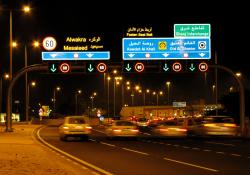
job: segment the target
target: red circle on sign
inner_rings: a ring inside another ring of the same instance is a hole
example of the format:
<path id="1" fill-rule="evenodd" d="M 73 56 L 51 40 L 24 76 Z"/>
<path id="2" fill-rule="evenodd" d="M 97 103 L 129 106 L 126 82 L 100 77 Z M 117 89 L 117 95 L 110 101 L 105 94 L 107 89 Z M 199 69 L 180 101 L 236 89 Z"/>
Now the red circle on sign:
<path id="1" fill-rule="evenodd" d="M 177 62 L 176 62 L 172 65 L 172 69 L 176 72 L 180 72 L 182 70 L 182 66 L 181 63 Z"/>
<path id="2" fill-rule="evenodd" d="M 140 63 L 136 63 L 135 66 L 135 70 L 138 72 L 142 72 L 144 69 L 144 64 L 139 62 Z"/>
<path id="3" fill-rule="evenodd" d="M 63 73 L 68 73 L 70 69 L 70 65 L 67 63 L 62 63 L 60 66 L 60 71 Z"/>
<path id="4" fill-rule="evenodd" d="M 198 65 L 200 66 L 198 66 L 200 71 L 202 72 L 206 72 L 208 69 L 208 64 L 204 62 L 203 62 Z"/>
<path id="5" fill-rule="evenodd" d="M 97 66 L 97 70 L 102 73 L 103 72 L 105 72 L 107 68 L 107 67 L 105 63 L 99 63 Z"/>

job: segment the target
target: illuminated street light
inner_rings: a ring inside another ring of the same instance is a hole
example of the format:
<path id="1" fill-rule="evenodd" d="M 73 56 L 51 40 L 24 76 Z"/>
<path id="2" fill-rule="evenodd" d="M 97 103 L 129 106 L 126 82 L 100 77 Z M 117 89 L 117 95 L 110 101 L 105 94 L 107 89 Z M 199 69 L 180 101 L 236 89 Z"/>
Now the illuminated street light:
<path id="1" fill-rule="evenodd" d="M 58 85 L 56 88 L 57 91 L 60 91 L 61 89 Z"/>
<path id="2" fill-rule="evenodd" d="M 23 11 L 26 13 L 29 13 L 31 10 L 29 6 L 28 5 L 24 5 L 23 7 Z"/>
<path id="3" fill-rule="evenodd" d="M 145 91 L 148 93 L 150 93 L 150 90 L 148 89 Z"/>
<path id="4" fill-rule="evenodd" d="M 10 78 L 10 76 L 7 72 L 6 74 L 5 72 L 4 77 L 6 80 Z"/>
<path id="5" fill-rule="evenodd" d="M 32 45 L 34 45 L 32 46 L 36 48 L 39 47 L 39 45 L 40 45 L 38 41 L 34 41 Z"/>
<path id="6" fill-rule="evenodd" d="M 17 46 L 17 42 L 13 41 L 11 45 L 12 45 L 13 48 L 16 48 Z"/>
<path id="7" fill-rule="evenodd" d="M 241 77 L 242 74 L 239 72 L 237 72 L 236 75 L 237 77 Z"/>
<path id="8" fill-rule="evenodd" d="M 126 85 L 130 85 L 130 82 L 128 81 L 127 80 Z"/>
<path id="9" fill-rule="evenodd" d="M 130 90 L 132 88 L 129 86 L 127 86 L 127 90 Z"/>
<path id="10" fill-rule="evenodd" d="M 135 87 L 135 91 L 136 89 L 138 91 L 140 88 L 139 84 L 138 86 L 137 84 Z"/>
<path id="11" fill-rule="evenodd" d="M 113 74 L 117 74 L 119 72 L 117 70 L 113 70 Z"/>
<path id="12" fill-rule="evenodd" d="M 32 81 L 31 84 L 32 87 L 35 87 L 36 86 L 36 82 L 34 81 Z"/>

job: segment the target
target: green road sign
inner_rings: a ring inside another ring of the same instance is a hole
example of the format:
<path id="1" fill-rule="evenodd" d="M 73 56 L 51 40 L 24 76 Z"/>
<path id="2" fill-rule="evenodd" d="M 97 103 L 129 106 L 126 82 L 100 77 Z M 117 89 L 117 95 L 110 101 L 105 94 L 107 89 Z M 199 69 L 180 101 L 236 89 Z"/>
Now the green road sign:
<path id="1" fill-rule="evenodd" d="M 174 37 L 210 37 L 211 35 L 211 29 L 210 24 L 174 24 Z"/>
<path id="2" fill-rule="evenodd" d="M 91 73 L 94 72 L 95 72 L 95 64 L 93 63 L 88 63 L 86 64 L 87 72 Z"/>

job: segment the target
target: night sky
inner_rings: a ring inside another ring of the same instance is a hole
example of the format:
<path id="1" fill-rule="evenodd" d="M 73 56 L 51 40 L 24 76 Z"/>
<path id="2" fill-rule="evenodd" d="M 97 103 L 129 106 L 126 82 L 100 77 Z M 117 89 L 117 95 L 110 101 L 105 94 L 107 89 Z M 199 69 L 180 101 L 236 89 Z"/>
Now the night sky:
<path id="1" fill-rule="evenodd" d="M 190 23 L 210 23 L 212 32 L 211 36 L 212 40 L 212 52 L 217 51 L 218 55 L 218 64 L 226 66 L 230 68 L 234 71 L 241 71 L 245 80 L 245 84 L 249 89 L 249 80 L 250 72 L 248 68 L 249 64 L 245 62 L 249 56 L 247 55 L 248 47 L 245 41 L 249 41 L 249 35 L 246 26 L 249 20 L 248 17 L 247 5 L 235 2 L 233 3 L 219 4 L 212 1 L 176 1 L 176 3 L 169 1 L 150 1 L 149 3 L 144 1 L 115 1 L 115 3 L 106 1 L 62 0 L 0 0 L 0 34 L 0 73 L 8 72 L 9 66 L 9 50 L 8 46 L 9 34 L 9 13 L 8 9 L 20 9 L 22 5 L 27 3 L 31 5 L 32 11 L 30 15 L 25 15 L 18 11 L 13 11 L 13 40 L 17 40 L 19 44 L 18 48 L 13 51 L 13 71 L 15 72 L 24 66 L 24 44 L 26 43 L 29 48 L 28 53 L 28 60 L 29 64 L 33 64 L 42 63 L 40 54 L 41 50 L 35 50 L 28 44 L 35 39 L 41 40 L 48 35 L 62 36 L 73 35 L 79 35 L 90 36 L 92 35 L 103 36 L 105 50 L 110 50 L 111 54 L 111 62 L 119 64 L 122 60 L 122 39 L 125 35 L 126 30 L 130 27 L 152 27 L 153 31 L 154 37 L 173 37 L 173 28 L 174 24 Z M 198 100 L 205 97 L 211 103 L 211 87 L 213 83 L 213 71 L 207 75 L 207 80 L 205 83 L 203 74 L 156 74 L 152 73 L 134 74 L 124 74 L 125 79 L 131 80 L 142 85 L 144 87 L 157 90 L 161 89 L 166 90 L 165 82 L 168 80 L 173 81 L 171 98 L 180 101 L 187 101 Z M 82 88 L 86 96 L 81 98 L 88 100 L 88 96 L 94 91 L 103 94 L 103 75 L 98 74 L 88 75 L 81 74 L 67 75 L 54 75 L 43 73 L 30 73 L 28 79 L 37 81 L 38 85 L 32 92 L 31 102 L 35 104 L 39 102 L 46 104 L 51 103 L 52 89 L 57 85 L 62 86 L 62 91 L 60 97 L 60 103 L 74 102 L 73 91 L 78 88 Z M 221 96 L 231 85 L 235 85 L 235 80 L 223 72 L 219 72 L 220 88 Z M 21 79 L 14 89 L 14 99 L 19 99 L 22 105 L 24 97 L 24 79 Z M 96 102 L 103 103 L 103 96 L 100 95 Z M 214 64 L 214 57 L 210 60 L 210 64 Z M 127 101 L 130 102 L 128 97 Z"/>

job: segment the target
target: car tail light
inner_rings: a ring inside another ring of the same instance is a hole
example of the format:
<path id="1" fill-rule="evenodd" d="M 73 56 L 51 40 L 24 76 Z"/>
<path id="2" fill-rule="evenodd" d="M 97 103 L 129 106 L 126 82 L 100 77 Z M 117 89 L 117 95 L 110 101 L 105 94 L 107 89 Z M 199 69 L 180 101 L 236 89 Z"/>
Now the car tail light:
<path id="1" fill-rule="evenodd" d="M 204 124 L 205 127 L 215 127 L 217 125 L 213 124 L 209 123 L 211 124 Z"/>
<path id="2" fill-rule="evenodd" d="M 224 125 L 224 126 L 229 127 L 236 127 L 236 124 L 231 123 L 227 123 L 225 124 Z"/>
<path id="3" fill-rule="evenodd" d="M 137 129 L 132 129 L 131 131 L 135 132 L 139 132 L 139 130 Z"/>
<path id="4" fill-rule="evenodd" d="M 168 132 L 168 129 L 158 129 L 163 132 Z"/>
<path id="5" fill-rule="evenodd" d="M 183 128 L 178 128 L 175 130 L 183 132 L 187 132 L 187 129 Z"/>
<path id="6" fill-rule="evenodd" d="M 90 126 L 86 126 L 86 129 L 92 129 L 92 127 Z"/>
<path id="7" fill-rule="evenodd" d="M 121 132 L 123 130 L 119 129 L 113 129 L 114 132 Z"/>

